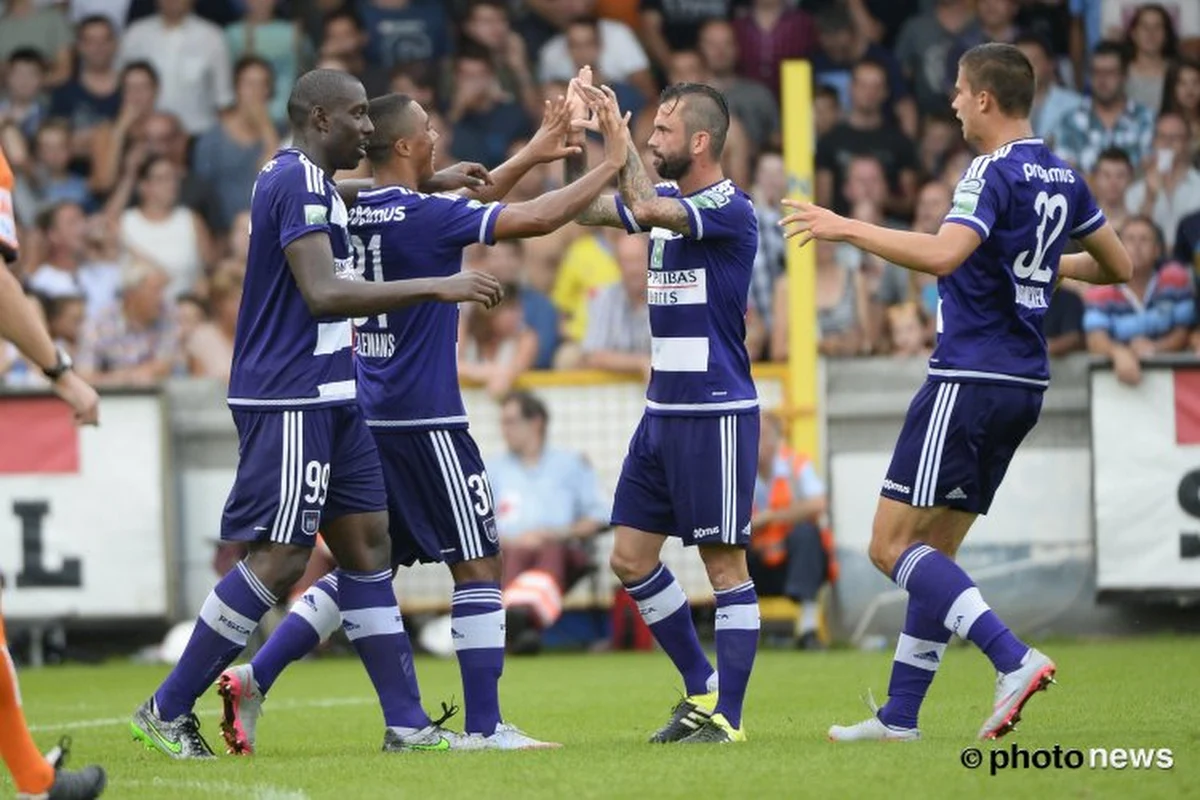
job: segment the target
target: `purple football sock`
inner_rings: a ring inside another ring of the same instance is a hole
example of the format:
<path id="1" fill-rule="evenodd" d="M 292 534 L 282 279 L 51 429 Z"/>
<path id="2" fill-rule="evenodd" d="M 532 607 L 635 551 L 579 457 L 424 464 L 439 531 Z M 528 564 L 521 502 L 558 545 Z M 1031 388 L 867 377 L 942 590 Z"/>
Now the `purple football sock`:
<path id="1" fill-rule="evenodd" d="M 456 585 L 452 599 L 452 626 L 454 646 L 459 663 L 463 687 L 465 712 L 465 732 L 491 736 L 501 719 L 498 692 L 498 683 L 503 670 L 505 646 L 505 616 L 502 604 L 500 584 L 493 582 L 473 582 Z"/>
<path id="2" fill-rule="evenodd" d="M 414 691 L 414 685 L 405 676 L 405 662 L 411 670 L 412 649 L 404 633 L 402 618 L 392 586 L 392 571 L 385 570 L 374 573 L 359 573 L 338 569 L 338 591 L 344 629 L 359 655 L 378 694 L 386 726 L 391 727 L 419 729 L 430 724 L 430 719 L 421 706 L 419 693 Z"/>
<path id="3" fill-rule="evenodd" d="M 709 683 L 715 672 L 700 645 L 685 594 L 671 572 L 665 565 L 659 564 L 650 574 L 625 586 L 628 593 L 637 603 L 641 615 L 659 644 L 671 659 L 683 678 L 687 695 L 705 694 L 710 691 Z"/>
<path id="4" fill-rule="evenodd" d="M 1029 648 L 1016 637 L 989 607 L 970 578 L 956 563 L 928 544 L 918 543 L 905 550 L 893 569 L 892 578 L 937 619 L 952 633 L 970 641 L 982 650 L 999 673 L 1008 673 L 1018 668 Z"/>
<path id="5" fill-rule="evenodd" d="M 288 614 L 251 661 L 255 682 L 259 691 L 265 695 L 285 668 L 292 663 L 306 656 L 341 626 L 341 615 L 338 607 L 337 578 L 335 573 L 330 573 L 316 581 L 293 605 Z"/>
<path id="6" fill-rule="evenodd" d="M 888 693 L 889 699 L 879 711 L 879 719 L 887 725 L 898 728 L 916 728 L 921 705 L 942 661 L 946 647 L 951 635 L 940 619 L 927 612 L 915 598 L 909 597 L 905 622 L 896 647 Z"/>
<path id="7" fill-rule="evenodd" d="M 276 599 L 242 561 L 217 584 L 206 598 L 193 632 L 179 661 L 154 695 L 155 711 L 161 719 L 170 720 L 191 712 L 195 702 L 245 647 L 248 639 L 267 610 L 275 604 Z"/>
<path id="8" fill-rule="evenodd" d="M 741 728 L 742 710 L 746 689 L 756 655 L 760 626 L 760 616 L 756 592 L 752 580 L 738 586 L 716 592 L 715 634 L 717 657 L 717 671 L 720 677 L 715 713 L 721 713 L 734 728 Z"/>

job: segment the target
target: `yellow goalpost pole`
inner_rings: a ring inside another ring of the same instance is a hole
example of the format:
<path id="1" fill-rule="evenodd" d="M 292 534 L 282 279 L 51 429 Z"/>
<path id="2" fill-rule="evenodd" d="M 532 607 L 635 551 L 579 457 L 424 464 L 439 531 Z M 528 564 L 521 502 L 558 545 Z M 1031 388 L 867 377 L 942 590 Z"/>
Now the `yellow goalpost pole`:
<path id="1" fill-rule="evenodd" d="M 786 252 L 786 270 L 788 278 L 788 338 L 789 346 L 787 391 L 792 446 L 823 466 L 823 455 L 820 451 L 820 422 L 818 388 L 818 330 L 815 301 L 815 247 L 800 248 L 789 243 Z M 782 64 L 781 101 L 783 152 L 788 181 L 788 197 L 812 200 L 814 193 L 814 144 L 812 79 L 811 66 L 807 61 L 789 60 Z"/>

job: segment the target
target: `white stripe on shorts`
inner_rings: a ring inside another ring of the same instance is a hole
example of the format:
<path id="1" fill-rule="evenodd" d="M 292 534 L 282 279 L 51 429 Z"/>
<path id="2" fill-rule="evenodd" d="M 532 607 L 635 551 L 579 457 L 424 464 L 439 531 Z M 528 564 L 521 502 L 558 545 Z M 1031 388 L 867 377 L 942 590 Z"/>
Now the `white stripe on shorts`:
<path id="1" fill-rule="evenodd" d="M 945 439 L 960 384 L 947 382 L 939 384 L 925 435 L 913 490 L 913 506 L 921 507 L 934 505 L 942 452 L 945 444 Z"/>
<path id="2" fill-rule="evenodd" d="M 271 541 L 285 544 L 290 542 L 298 514 L 302 489 L 304 464 L 303 459 L 303 412 L 299 411 L 283 411 L 281 466 L 281 487 L 279 504 L 270 537 Z"/>
<path id="3" fill-rule="evenodd" d="M 469 508 L 464 503 L 465 499 L 461 493 L 457 491 L 454 474 L 444 449 L 443 439 L 439 435 L 441 431 L 430 431 L 429 436 L 439 464 L 447 494 L 455 520 L 460 544 L 460 555 L 463 560 L 469 560 L 476 557 L 470 550 L 470 540 L 467 533 L 470 529 L 466 516 L 469 512 Z"/>
<path id="4" fill-rule="evenodd" d="M 453 445 L 450 433 L 444 430 L 437 432 L 443 437 L 445 445 L 455 471 L 460 490 L 466 503 L 466 515 L 469 526 L 467 535 L 474 552 L 474 558 L 483 558 L 482 532 L 477 514 L 474 509 L 474 503 L 470 489 L 457 452 Z M 486 483 L 481 483 L 480 492 L 488 491 Z M 489 495 L 487 499 L 487 504 L 490 509 L 494 504 Z"/>

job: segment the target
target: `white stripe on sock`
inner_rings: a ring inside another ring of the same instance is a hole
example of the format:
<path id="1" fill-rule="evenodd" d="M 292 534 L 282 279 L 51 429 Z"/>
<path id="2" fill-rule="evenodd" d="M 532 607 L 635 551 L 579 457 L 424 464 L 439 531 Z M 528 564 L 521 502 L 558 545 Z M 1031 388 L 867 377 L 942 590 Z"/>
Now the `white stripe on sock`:
<path id="1" fill-rule="evenodd" d="M 213 590 L 205 600 L 199 615 L 200 620 L 220 636 L 242 647 L 246 645 L 249 637 L 257 627 L 258 621 L 249 618 L 224 603 Z"/>
<path id="2" fill-rule="evenodd" d="M 631 596 L 654 581 L 665 570 L 665 565 L 660 563 L 647 577 L 635 584 L 625 586 L 625 589 Z"/>
<path id="3" fill-rule="evenodd" d="M 896 581 L 897 585 L 904 589 L 907 589 L 907 584 L 916 565 L 919 561 L 935 550 L 930 545 L 922 545 L 917 548 L 910 551 L 897 572 L 897 577 Z"/>
<path id="4" fill-rule="evenodd" d="M 955 634 L 966 640 L 972 627 L 979 617 L 990 609 L 976 586 L 972 586 L 961 593 L 954 601 L 944 620 L 945 627 Z"/>
<path id="5" fill-rule="evenodd" d="M 458 651 L 477 649 L 503 649 L 505 645 L 505 613 L 502 609 L 484 614 L 453 616 L 451 626 L 454 649 Z"/>
<path id="6" fill-rule="evenodd" d="M 760 630 L 760 615 L 758 603 L 751 604 L 737 604 L 725 606 L 718 606 L 715 613 L 715 622 L 714 627 L 716 631 L 727 630 Z"/>
<path id="7" fill-rule="evenodd" d="M 352 641 L 362 638 L 400 633 L 405 632 L 401 615 L 398 607 L 376 607 L 342 611 L 343 626 L 346 630 L 347 637 Z"/>
<path id="8" fill-rule="evenodd" d="M 947 644 L 920 639 L 901 633 L 897 645 L 893 661 L 935 673 L 940 666 Z"/>
<path id="9" fill-rule="evenodd" d="M 687 598 L 678 581 L 674 580 L 657 593 L 643 600 L 638 600 L 637 604 L 644 621 L 648 625 L 652 625 L 666 618 L 682 607 L 687 604 Z"/>
<path id="10" fill-rule="evenodd" d="M 326 641 L 338 628 L 342 622 L 341 613 L 337 604 L 331 596 L 324 591 L 315 590 L 317 584 L 302 595 L 292 606 L 290 611 L 306 621 L 316 632 L 321 642 Z"/>

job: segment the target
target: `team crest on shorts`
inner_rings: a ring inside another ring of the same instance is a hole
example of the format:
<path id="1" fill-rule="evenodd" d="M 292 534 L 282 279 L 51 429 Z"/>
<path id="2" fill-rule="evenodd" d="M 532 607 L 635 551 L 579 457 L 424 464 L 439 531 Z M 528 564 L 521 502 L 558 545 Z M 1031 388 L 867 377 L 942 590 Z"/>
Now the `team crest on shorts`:
<path id="1" fill-rule="evenodd" d="M 483 522 L 485 535 L 488 541 L 494 544 L 498 541 L 498 534 L 495 519 L 490 517 Z"/>
<path id="2" fill-rule="evenodd" d="M 320 511 L 316 510 L 306 510 L 302 512 L 301 530 L 306 535 L 316 535 L 319 529 L 320 521 Z"/>

